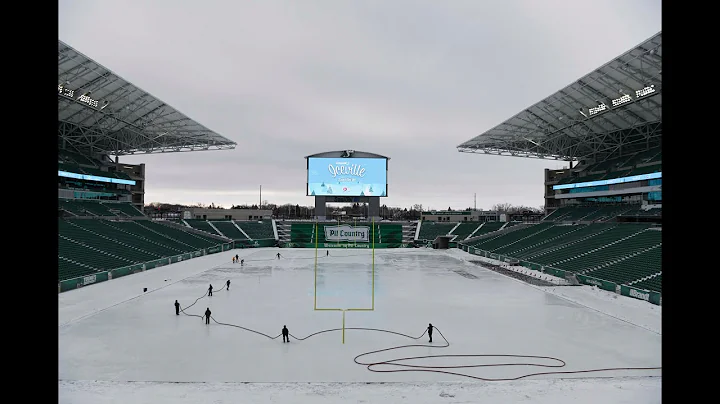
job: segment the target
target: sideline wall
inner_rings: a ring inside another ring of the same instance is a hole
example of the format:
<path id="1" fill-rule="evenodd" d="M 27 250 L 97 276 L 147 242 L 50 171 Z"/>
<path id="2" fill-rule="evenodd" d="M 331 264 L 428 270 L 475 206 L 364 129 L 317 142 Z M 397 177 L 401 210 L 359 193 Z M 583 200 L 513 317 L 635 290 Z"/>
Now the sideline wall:
<path id="1" fill-rule="evenodd" d="M 102 282 L 129 275 L 155 268 L 202 256 L 229 250 L 233 248 L 233 243 L 226 243 L 191 252 L 163 258 L 143 263 L 113 269 L 84 276 L 61 281 L 58 285 L 59 293 L 97 283 Z"/>
<path id="2" fill-rule="evenodd" d="M 480 256 L 505 262 L 514 261 L 518 262 L 522 266 L 529 269 L 538 271 L 562 278 L 566 278 L 566 274 L 574 274 L 580 283 L 587 285 L 593 285 L 605 290 L 617 293 L 621 295 L 647 301 L 656 305 L 661 305 L 661 293 L 651 291 L 611 282 L 584 275 L 574 273 L 551 267 L 544 266 L 540 264 L 516 259 L 512 257 L 500 254 L 496 254 L 470 246 L 462 244 L 458 244 L 458 248 L 471 254 Z"/>

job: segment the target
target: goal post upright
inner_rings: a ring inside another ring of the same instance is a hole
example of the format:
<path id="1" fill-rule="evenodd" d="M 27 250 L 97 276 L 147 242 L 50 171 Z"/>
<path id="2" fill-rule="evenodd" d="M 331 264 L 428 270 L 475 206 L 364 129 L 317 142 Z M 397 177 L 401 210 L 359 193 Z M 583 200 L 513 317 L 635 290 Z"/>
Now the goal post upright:
<path id="1" fill-rule="evenodd" d="M 371 269 L 372 275 L 372 285 L 371 287 L 372 289 L 371 293 L 372 303 L 371 307 L 374 311 L 375 288 L 374 286 L 375 282 L 375 227 L 374 216 L 372 219 L 372 265 Z"/>
<path id="2" fill-rule="evenodd" d="M 315 225 L 315 253 L 314 276 L 314 309 L 317 310 L 317 283 L 318 261 L 318 224 L 316 220 Z"/>
<path id="3" fill-rule="evenodd" d="M 346 316 L 346 312 L 351 311 L 374 311 L 375 291 L 375 223 L 373 218 L 371 222 L 372 231 L 371 252 L 372 259 L 371 268 L 372 281 L 371 282 L 371 295 L 372 303 L 370 308 L 317 308 L 317 288 L 318 266 L 319 231 L 319 224 L 316 220 L 314 234 L 315 238 L 314 277 L 314 311 L 338 311 L 342 312 L 342 343 L 345 344 Z"/>

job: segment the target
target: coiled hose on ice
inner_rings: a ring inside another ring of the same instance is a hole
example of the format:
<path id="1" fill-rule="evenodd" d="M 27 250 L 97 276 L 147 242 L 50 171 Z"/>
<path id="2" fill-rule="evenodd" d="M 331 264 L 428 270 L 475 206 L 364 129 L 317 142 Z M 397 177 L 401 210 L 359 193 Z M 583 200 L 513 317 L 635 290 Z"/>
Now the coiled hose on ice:
<path id="1" fill-rule="evenodd" d="M 619 367 L 566 371 L 550 371 L 530 373 L 511 378 L 485 378 L 450 370 L 455 369 L 511 366 L 528 366 L 542 368 L 562 368 L 566 366 L 566 362 L 558 358 L 547 356 L 519 355 L 509 354 L 446 354 L 402 357 L 378 362 L 370 362 L 360 361 L 360 358 L 383 352 L 413 347 L 446 348 L 450 346 L 449 341 L 436 326 L 435 331 L 441 336 L 444 341 L 442 345 L 419 344 L 406 344 L 362 353 L 354 357 L 354 362 L 359 365 L 363 365 L 370 371 L 379 373 L 422 372 L 440 373 L 484 381 L 513 381 L 533 376 L 550 375 L 594 373 L 612 371 L 660 370 L 662 367 Z M 438 358 L 517 358 L 527 359 L 527 363 L 504 362 L 460 365 L 424 365 L 405 363 L 426 359 L 436 359 Z M 427 334 L 427 330 L 417 337 L 385 329 L 357 327 L 345 327 L 345 330 L 350 330 L 380 332 L 397 335 L 413 340 L 418 340 Z M 271 340 L 279 338 L 281 334 L 274 336 L 234 324 L 219 322 L 211 315 L 210 317 L 216 324 L 236 328 L 263 336 Z M 304 337 L 297 337 L 291 334 L 288 335 L 299 342 L 324 333 L 342 331 L 342 327 L 317 331 Z M 204 316 L 188 313 L 184 311 L 195 305 L 201 299 L 208 295 L 207 290 L 204 295 L 198 298 L 190 305 L 180 310 L 186 315 L 204 319 Z M 382 369 L 382 367 L 395 367 L 388 369 Z"/>

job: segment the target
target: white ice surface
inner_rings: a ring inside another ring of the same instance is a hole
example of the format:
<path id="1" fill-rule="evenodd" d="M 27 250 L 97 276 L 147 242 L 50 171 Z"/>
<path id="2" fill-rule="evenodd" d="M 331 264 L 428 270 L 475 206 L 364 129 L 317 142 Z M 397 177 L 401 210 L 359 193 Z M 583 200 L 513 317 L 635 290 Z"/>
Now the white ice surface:
<path id="1" fill-rule="evenodd" d="M 173 302 L 177 298 L 184 308 L 204 294 L 209 282 L 217 289 L 213 297 L 203 298 L 187 312 L 199 315 L 209 306 L 218 321 L 236 324 L 275 336 L 286 323 L 292 334 L 301 337 L 322 329 L 342 327 L 342 313 L 313 311 L 314 251 L 310 249 L 257 249 L 231 251 L 190 260 L 64 293 L 59 295 L 59 387 L 61 402 L 85 403 L 268 402 L 412 402 L 418 404 L 434 402 L 600 402 L 660 402 L 660 377 L 660 371 L 611 371 L 573 375 L 546 375 L 510 382 L 482 382 L 439 373 L 373 373 L 352 361 L 360 353 L 412 342 L 404 337 L 373 332 L 346 330 L 344 345 L 338 331 L 287 344 L 235 328 L 213 324 L 206 326 L 198 317 L 175 316 Z M 661 367 L 660 309 L 655 306 L 625 297 L 614 298 L 589 287 L 536 288 L 464 261 L 472 256 L 457 250 L 442 252 L 420 249 L 376 250 L 375 312 L 346 312 L 346 327 L 382 328 L 418 336 L 430 321 L 451 341 L 449 349 L 409 348 L 368 358 L 375 361 L 404 356 L 443 354 L 520 354 L 558 357 L 567 363 L 563 371 L 615 367 Z M 363 250 L 331 250 L 331 257 L 319 257 L 318 307 L 371 307 L 371 252 Z M 554 369 L 522 366 L 456 370 L 485 378 L 515 377 Z M 435 359 L 432 364 L 456 365 L 471 363 L 468 359 Z M 230 257 L 236 253 L 246 258 L 246 266 L 232 265 Z M 228 278 L 232 281 L 230 291 L 219 290 Z M 453 271 L 463 271 L 477 277 L 471 280 Z M 284 258 L 273 259 L 278 250 Z M 388 384 L 366 384 L 361 382 L 384 382 Z"/>

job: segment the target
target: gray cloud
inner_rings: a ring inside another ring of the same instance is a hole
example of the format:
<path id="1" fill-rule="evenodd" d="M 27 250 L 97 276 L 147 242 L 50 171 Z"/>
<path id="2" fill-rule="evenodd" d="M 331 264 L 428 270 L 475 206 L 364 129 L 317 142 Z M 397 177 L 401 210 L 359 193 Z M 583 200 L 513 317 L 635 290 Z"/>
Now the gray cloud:
<path id="1" fill-rule="evenodd" d="M 263 184 L 263 198 L 276 203 L 313 204 L 305 193 L 305 154 L 350 148 L 391 156 L 387 205 L 408 206 L 416 202 L 435 208 L 464 208 L 472 205 L 473 193 L 478 193 L 478 208 L 504 202 L 537 206 L 543 204 L 543 168 L 558 168 L 561 162 L 460 154 L 454 146 L 492 127 L 561 88 L 660 30 L 660 1 L 585 1 L 561 0 L 487 2 L 478 0 L 443 2 L 411 0 L 347 2 L 306 0 L 301 2 L 167 1 L 82 2 L 59 0 L 59 38 L 194 119 L 238 143 L 237 150 L 126 157 L 120 161 L 147 163 L 147 201 L 230 204 L 256 202 L 258 185 Z"/>

